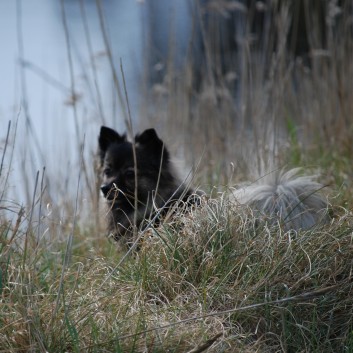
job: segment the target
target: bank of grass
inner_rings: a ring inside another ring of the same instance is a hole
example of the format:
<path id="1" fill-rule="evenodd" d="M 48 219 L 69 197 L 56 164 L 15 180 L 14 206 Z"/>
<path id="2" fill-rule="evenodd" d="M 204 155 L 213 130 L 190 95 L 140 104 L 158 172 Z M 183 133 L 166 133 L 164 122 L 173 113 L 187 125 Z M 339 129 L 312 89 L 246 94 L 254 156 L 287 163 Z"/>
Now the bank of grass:
<path id="1" fill-rule="evenodd" d="M 108 240 L 98 225 L 80 217 L 75 205 L 56 206 L 39 183 L 30 207 L 22 207 L 9 199 L 10 147 L 3 150 L 0 172 L 0 352 L 195 352 L 338 352 L 353 352 L 353 305 L 352 280 L 353 260 L 352 219 L 353 191 L 352 139 L 352 39 L 349 30 L 346 35 L 328 43 L 326 56 L 316 56 L 313 46 L 310 68 L 294 60 L 282 47 L 264 54 L 274 60 L 257 64 L 256 53 L 250 50 L 243 62 L 239 97 L 234 97 L 226 79 L 205 81 L 202 87 L 194 88 L 190 64 L 176 81 L 172 66 L 161 84 L 152 87 L 145 100 L 153 102 L 152 114 L 147 114 L 151 105 L 144 105 L 140 128 L 155 126 L 173 152 L 195 168 L 195 182 L 214 196 L 187 215 L 176 215 L 172 222 L 144 232 L 140 252 L 124 257 L 124 251 Z M 266 155 L 273 155 L 277 167 L 308 166 L 321 171 L 320 181 L 329 186 L 332 222 L 307 231 L 295 233 L 284 232 L 280 224 L 271 226 L 256 221 L 250 210 L 231 202 L 222 194 L 217 194 L 217 188 L 249 179 L 253 166 Z M 95 185 L 95 181 L 80 179 L 84 189 Z M 87 193 L 78 194 L 79 209 Z M 55 194 L 55 181 L 51 180 L 50 192 Z M 101 211 L 89 210 L 98 216 Z"/>
<path id="2" fill-rule="evenodd" d="M 341 208 L 335 210 L 335 216 L 330 223 L 305 232 L 285 233 L 279 224 L 270 227 L 255 220 L 250 210 L 229 201 L 221 195 L 216 199 L 203 201 L 201 207 L 186 215 L 179 215 L 175 221 L 147 231 L 144 235 L 140 251 L 119 264 L 123 253 L 100 235 L 88 230 L 75 230 L 72 246 L 68 248 L 66 242 L 38 240 L 35 230 L 27 232 L 16 229 L 16 222 L 1 222 L 1 266 L 0 347 L 3 352 L 35 351 L 50 352 L 199 352 L 208 347 L 208 352 L 300 352 L 353 352 L 353 347 L 352 216 L 348 210 Z"/>

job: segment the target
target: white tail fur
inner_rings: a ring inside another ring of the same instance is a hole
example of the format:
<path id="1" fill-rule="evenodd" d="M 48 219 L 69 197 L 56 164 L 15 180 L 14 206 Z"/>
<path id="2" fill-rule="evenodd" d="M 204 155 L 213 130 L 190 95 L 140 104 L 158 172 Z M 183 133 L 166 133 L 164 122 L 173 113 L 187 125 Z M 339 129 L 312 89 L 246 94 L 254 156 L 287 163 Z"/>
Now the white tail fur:
<path id="1" fill-rule="evenodd" d="M 285 172 L 281 171 L 277 171 L 269 173 L 252 184 L 235 190 L 233 194 L 237 201 L 250 207 L 261 216 L 263 216 L 271 222 L 279 222 L 283 225 L 285 230 L 297 230 L 301 229 L 306 230 L 327 220 L 327 213 L 328 205 L 326 200 L 320 192 L 324 186 L 316 181 L 316 176 L 304 176 L 300 175 L 301 168 L 296 168 Z"/>

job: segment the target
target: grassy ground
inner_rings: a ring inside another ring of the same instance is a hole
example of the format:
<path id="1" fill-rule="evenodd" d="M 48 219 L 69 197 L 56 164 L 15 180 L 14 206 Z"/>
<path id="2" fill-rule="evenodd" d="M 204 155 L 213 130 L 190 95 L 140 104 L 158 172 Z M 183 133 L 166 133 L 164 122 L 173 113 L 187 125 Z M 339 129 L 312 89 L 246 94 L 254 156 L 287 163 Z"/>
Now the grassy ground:
<path id="1" fill-rule="evenodd" d="M 97 352 L 105 351 L 122 352 L 190 352 L 215 337 L 211 352 L 299 351 L 314 352 L 351 352 L 353 348 L 352 323 L 352 216 L 346 209 L 339 209 L 331 223 L 319 228 L 296 234 L 284 233 L 279 225 L 269 227 L 265 224 L 258 224 L 249 210 L 242 208 L 220 196 L 190 213 L 145 234 L 141 251 L 125 259 L 115 246 L 90 230 L 74 230 L 72 243 L 38 240 L 35 229 L 26 233 L 16 229 L 16 224 L 2 221 L 1 232 L 1 324 L 0 339 L 2 351 Z"/>
<path id="2" fill-rule="evenodd" d="M 79 191 L 75 202 L 60 209 L 52 207 L 39 173 L 31 205 L 23 207 L 8 199 L 7 193 L 11 148 L 2 149 L 0 216 L 0 352 L 195 352 L 311 352 L 353 352 L 353 296 L 352 273 L 353 269 L 352 208 L 353 203 L 352 164 L 353 67 L 351 32 L 328 43 L 329 58 L 314 57 L 311 68 L 306 68 L 279 46 L 269 67 L 256 67 L 250 59 L 244 63 L 243 91 L 236 106 L 226 82 L 207 82 L 197 90 L 190 84 L 190 65 L 176 81 L 169 75 L 163 83 L 146 94 L 146 101 L 154 101 L 153 112 L 147 114 L 140 126 L 156 124 L 176 156 L 196 171 L 194 183 L 211 192 L 213 197 L 188 214 L 180 214 L 170 222 L 144 233 L 140 252 L 129 255 L 106 238 L 95 216 L 89 221 L 80 215 L 81 202 L 87 195 Z M 262 159 L 281 166 L 301 166 L 321 172 L 321 181 L 326 184 L 333 215 L 331 222 L 308 231 L 295 233 L 284 232 L 280 224 L 271 226 L 257 221 L 251 211 L 228 200 L 226 187 L 263 173 Z"/>

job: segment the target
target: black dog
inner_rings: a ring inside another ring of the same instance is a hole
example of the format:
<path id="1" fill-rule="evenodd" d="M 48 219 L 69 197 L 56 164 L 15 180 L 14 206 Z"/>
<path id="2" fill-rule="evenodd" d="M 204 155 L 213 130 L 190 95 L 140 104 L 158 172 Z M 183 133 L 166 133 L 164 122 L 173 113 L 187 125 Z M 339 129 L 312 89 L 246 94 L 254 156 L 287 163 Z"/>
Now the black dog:
<path id="1" fill-rule="evenodd" d="M 157 135 L 154 129 L 149 129 L 136 136 L 133 143 L 129 142 L 125 135 L 121 135 L 113 129 L 102 126 L 99 137 L 99 146 L 100 156 L 103 173 L 103 183 L 101 189 L 109 204 L 109 230 L 117 241 L 123 236 L 125 241 L 131 242 L 134 229 L 142 229 L 152 221 L 156 223 L 177 202 L 190 202 L 192 191 L 176 177 L 170 161 L 169 153 L 164 144 Z"/>
<path id="2" fill-rule="evenodd" d="M 102 127 L 100 132 L 99 141 L 100 153 L 104 182 L 101 189 L 108 202 L 110 209 L 109 228 L 117 241 L 122 235 L 127 242 L 132 241 L 133 229 L 142 229 L 152 221 L 155 225 L 173 206 L 199 204 L 199 197 L 202 193 L 195 194 L 176 177 L 169 157 L 169 153 L 164 144 L 158 137 L 154 129 L 149 129 L 136 136 L 133 143 L 127 141 L 126 137 L 107 127 Z M 293 230 L 308 229 L 318 224 L 326 223 L 329 219 L 328 214 L 329 206 L 325 198 L 319 192 L 324 186 L 315 180 L 314 176 L 301 175 L 300 169 L 292 169 L 286 172 L 278 170 L 266 174 L 255 182 L 240 189 L 235 189 L 229 196 L 229 200 L 241 204 L 250 206 L 257 218 L 265 218 L 270 225 L 280 223 L 285 231 Z"/>

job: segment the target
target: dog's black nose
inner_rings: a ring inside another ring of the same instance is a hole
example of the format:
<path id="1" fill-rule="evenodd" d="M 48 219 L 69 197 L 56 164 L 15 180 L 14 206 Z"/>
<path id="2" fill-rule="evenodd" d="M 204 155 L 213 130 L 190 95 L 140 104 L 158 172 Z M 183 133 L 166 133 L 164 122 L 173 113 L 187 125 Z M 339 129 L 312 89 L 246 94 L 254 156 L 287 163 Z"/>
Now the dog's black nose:
<path id="1" fill-rule="evenodd" d="M 101 191 L 102 191 L 104 196 L 106 197 L 111 189 L 111 185 L 109 184 L 104 184 L 102 185 L 101 186 Z"/>

